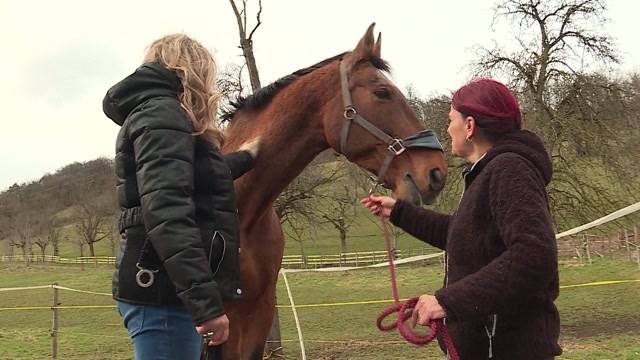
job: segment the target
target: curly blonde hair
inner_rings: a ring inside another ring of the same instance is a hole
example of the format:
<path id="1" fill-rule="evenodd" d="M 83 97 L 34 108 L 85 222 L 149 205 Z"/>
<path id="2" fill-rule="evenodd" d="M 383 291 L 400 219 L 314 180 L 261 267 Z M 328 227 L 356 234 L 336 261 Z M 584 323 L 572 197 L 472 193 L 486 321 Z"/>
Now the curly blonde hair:
<path id="1" fill-rule="evenodd" d="M 148 46 L 143 62 L 156 62 L 175 72 L 181 81 L 182 88 L 179 99 L 191 122 L 194 129 L 194 135 L 200 135 L 213 144 L 221 147 L 224 141 L 223 133 L 216 125 L 216 119 L 220 94 L 217 88 L 216 81 L 217 66 L 210 52 L 198 42 L 184 34 L 178 33 L 165 36 L 155 41 Z"/>

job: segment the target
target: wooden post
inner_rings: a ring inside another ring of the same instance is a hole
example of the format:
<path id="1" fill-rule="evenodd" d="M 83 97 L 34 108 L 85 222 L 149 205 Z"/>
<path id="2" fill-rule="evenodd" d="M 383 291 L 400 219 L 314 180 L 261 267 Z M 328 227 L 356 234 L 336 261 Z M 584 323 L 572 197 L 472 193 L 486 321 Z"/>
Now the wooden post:
<path id="1" fill-rule="evenodd" d="M 623 234 L 620 232 L 618 232 L 618 245 L 620 250 L 623 247 L 624 243 Z"/>
<path id="2" fill-rule="evenodd" d="M 581 264 L 583 261 L 582 256 L 580 251 L 580 247 L 576 246 L 575 250 L 580 261 Z"/>
<path id="3" fill-rule="evenodd" d="M 592 264 L 592 260 L 590 254 L 589 240 L 587 235 L 583 235 L 583 242 L 588 263 L 591 264 Z"/>
<path id="4" fill-rule="evenodd" d="M 638 228 L 636 224 L 634 227 L 634 242 L 636 246 L 637 254 L 637 262 L 640 269 L 640 243 L 638 237 Z"/>
<path id="5" fill-rule="evenodd" d="M 284 356 L 281 339 L 281 335 L 279 317 L 278 309 L 276 306 L 275 310 L 271 328 L 265 347 L 265 358 L 269 359 L 276 358 L 283 358 Z M 275 304 L 277 304 L 277 298 L 276 296 Z"/>
<path id="6" fill-rule="evenodd" d="M 52 340 L 52 359 L 57 359 L 57 345 L 58 323 L 58 304 L 59 306 L 58 299 L 58 288 L 56 287 L 58 284 L 57 282 L 52 284 L 54 285 L 53 289 L 53 298 L 52 309 L 53 313 L 52 324 L 51 336 Z"/>
<path id="7" fill-rule="evenodd" d="M 625 246 L 630 260 L 632 261 L 633 259 L 632 253 L 630 249 L 629 242 L 628 232 L 626 228 L 625 227 L 624 232 Z"/>

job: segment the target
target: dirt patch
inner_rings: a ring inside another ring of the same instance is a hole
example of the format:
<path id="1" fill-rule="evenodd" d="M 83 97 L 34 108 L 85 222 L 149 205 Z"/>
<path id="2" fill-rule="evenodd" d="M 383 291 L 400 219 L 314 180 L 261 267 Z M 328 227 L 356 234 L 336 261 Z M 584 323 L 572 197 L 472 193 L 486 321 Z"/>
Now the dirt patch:
<path id="1" fill-rule="evenodd" d="M 563 324 L 561 329 L 563 336 L 578 338 L 585 338 L 597 336 L 601 336 L 625 334 L 636 335 L 640 336 L 640 315 L 632 314 L 634 315 L 629 314 L 628 316 L 611 318 L 597 319 L 585 319 L 577 323 L 569 324 Z"/>

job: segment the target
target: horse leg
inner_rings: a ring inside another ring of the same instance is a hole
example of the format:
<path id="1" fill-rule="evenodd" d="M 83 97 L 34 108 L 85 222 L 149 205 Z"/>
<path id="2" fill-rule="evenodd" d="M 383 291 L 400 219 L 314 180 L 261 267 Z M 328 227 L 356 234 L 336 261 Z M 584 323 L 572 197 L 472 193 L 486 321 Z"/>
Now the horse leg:
<path id="1" fill-rule="evenodd" d="M 250 301 L 243 300 L 241 305 L 228 312 L 230 323 L 230 334 L 229 339 L 224 345 L 222 352 L 222 359 L 227 360 L 262 360 L 266 340 L 269 334 L 274 313 L 275 303 L 275 285 L 273 290 L 263 296 L 257 301 L 254 300 Z"/>
<path id="2" fill-rule="evenodd" d="M 252 312 L 248 318 L 252 320 L 245 322 L 243 341 L 243 349 L 246 349 L 247 360 L 262 360 L 266 341 L 268 337 L 271 327 L 273 321 L 275 305 L 275 285 L 267 290 L 260 300 L 246 310 Z"/>

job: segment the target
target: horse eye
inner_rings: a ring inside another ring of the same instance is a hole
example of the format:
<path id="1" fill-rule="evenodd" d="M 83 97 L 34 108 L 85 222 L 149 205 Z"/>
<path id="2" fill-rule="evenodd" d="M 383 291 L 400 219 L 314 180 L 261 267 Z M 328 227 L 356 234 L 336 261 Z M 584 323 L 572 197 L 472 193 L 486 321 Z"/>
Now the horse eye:
<path id="1" fill-rule="evenodd" d="M 374 91 L 375 96 L 381 99 L 387 100 L 391 98 L 391 94 L 390 93 L 387 89 L 383 88 L 382 89 L 378 89 Z"/>

